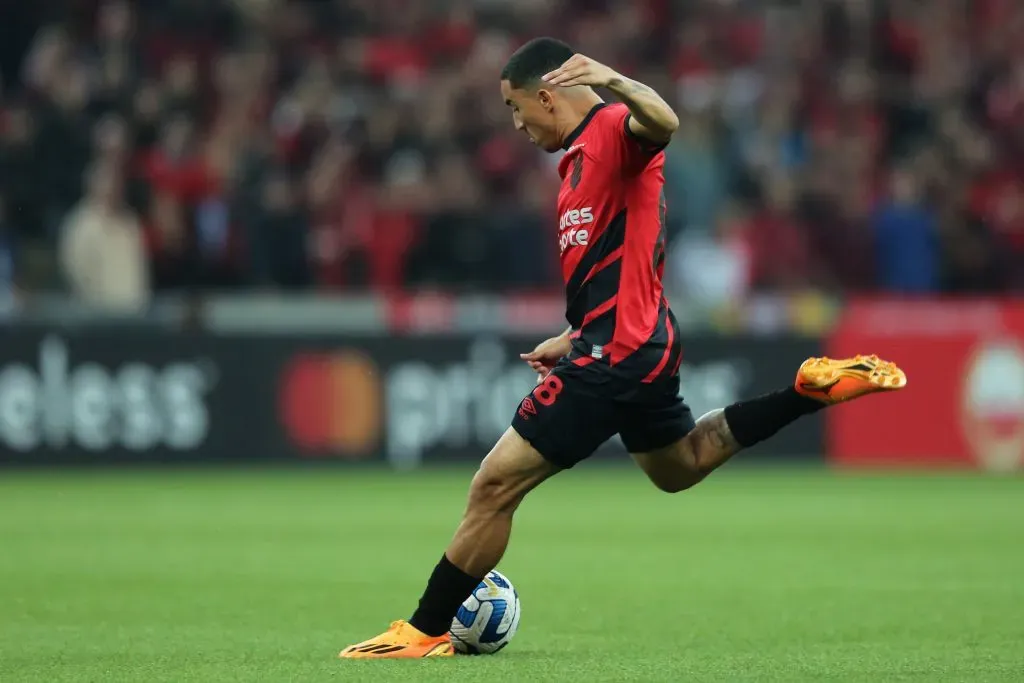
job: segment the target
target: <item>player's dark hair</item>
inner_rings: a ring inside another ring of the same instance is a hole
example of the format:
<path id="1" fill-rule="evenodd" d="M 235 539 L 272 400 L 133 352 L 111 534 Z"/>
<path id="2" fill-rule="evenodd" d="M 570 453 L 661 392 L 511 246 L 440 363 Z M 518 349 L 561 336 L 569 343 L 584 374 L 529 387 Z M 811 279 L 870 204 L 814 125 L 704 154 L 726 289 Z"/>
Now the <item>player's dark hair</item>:
<path id="1" fill-rule="evenodd" d="M 531 84 L 547 73 L 557 68 L 574 55 L 575 51 L 566 43 L 550 37 L 540 37 L 531 40 L 523 45 L 513 53 L 501 73 L 501 80 L 508 80 L 512 88 L 519 89 Z"/>

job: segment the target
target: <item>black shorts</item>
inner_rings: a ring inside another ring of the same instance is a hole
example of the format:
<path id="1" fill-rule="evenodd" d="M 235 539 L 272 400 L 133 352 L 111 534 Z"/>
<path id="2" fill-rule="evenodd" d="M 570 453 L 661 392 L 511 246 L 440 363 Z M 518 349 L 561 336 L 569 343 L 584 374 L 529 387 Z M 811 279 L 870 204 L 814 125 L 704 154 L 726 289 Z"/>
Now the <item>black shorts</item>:
<path id="1" fill-rule="evenodd" d="M 512 427 L 548 461 L 561 468 L 570 468 L 588 457 L 608 439 L 619 433 L 628 453 L 642 453 L 670 445 L 688 434 L 696 425 L 690 409 L 679 395 L 679 375 L 655 385 L 645 386 L 646 391 L 626 399 L 603 394 L 599 388 L 576 374 L 561 372 L 557 366 L 534 391 L 522 400 L 512 420 Z"/>

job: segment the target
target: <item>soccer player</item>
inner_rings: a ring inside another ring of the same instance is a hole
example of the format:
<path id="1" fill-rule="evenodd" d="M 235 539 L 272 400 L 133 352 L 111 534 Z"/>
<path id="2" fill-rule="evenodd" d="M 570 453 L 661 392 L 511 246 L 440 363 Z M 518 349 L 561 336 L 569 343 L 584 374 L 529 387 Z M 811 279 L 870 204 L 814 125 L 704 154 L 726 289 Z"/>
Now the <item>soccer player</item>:
<path id="1" fill-rule="evenodd" d="M 679 395 L 680 330 L 663 293 L 665 206 L 663 191 L 663 150 L 679 125 L 676 114 L 652 89 L 574 51 L 559 40 L 538 37 L 515 51 L 501 75 L 501 92 L 516 127 L 547 152 L 566 150 L 559 163 L 558 231 L 570 329 L 521 356 L 539 373 L 537 388 L 521 402 L 509 428 L 483 460 L 470 485 L 467 508 L 451 542 L 431 574 L 419 604 L 409 620 L 394 621 L 387 632 L 341 651 L 342 658 L 412 658 L 453 655 L 448 629 L 460 605 L 502 557 L 509 540 L 514 512 L 528 493 L 546 479 L 582 461 L 617 433 L 633 458 L 658 489 L 680 493 L 697 484 L 736 453 L 766 439 L 796 419 L 833 404 L 877 392 L 902 389 L 907 378 L 895 365 L 872 356 L 840 360 L 810 358 L 799 367 L 794 386 L 710 412 L 696 421 Z M 605 104 L 593 88 L 607 88 L 621 103 Z"/>

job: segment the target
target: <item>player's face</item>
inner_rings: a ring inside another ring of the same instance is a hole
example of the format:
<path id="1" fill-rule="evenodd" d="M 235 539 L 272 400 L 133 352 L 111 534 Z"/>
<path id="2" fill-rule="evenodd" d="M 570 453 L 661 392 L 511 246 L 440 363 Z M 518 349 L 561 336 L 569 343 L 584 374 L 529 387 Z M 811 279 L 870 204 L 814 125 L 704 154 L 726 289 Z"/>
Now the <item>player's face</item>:
<path id="1" fill-rule="evenodd" d="M 552 95 L 549 90 L 514 89 L 506 79 L 501 84 L 502 95 L 506 105 L 512 109 L 515 128 L 527 135 L 534 144 L 549 152 L 555 152 L 561 148 L 556 129 Z"/>

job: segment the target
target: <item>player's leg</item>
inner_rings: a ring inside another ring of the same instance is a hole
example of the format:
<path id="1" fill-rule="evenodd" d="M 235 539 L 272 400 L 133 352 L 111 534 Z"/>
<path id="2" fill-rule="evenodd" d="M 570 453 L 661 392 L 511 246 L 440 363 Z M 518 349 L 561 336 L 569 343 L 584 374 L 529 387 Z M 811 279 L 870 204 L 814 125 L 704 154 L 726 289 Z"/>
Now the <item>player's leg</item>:
<path id="1" fill-rule="evenodd" d="M 448 632 L 453 617 L 462 603 L 487 573 L 496 567 L 506 550 L 511 533 L 513 515 L 527 493 L 560 470 L 510 427 L 486 457 L 471 482 L 466 509 L 454 536 L 433 572 L 417 609 L 410 620 L 411 624 L 428 635 L 441 635 Z"/>
<path id="2" fill-rule="evenodd" d="M 831 405 L 874 393 L 902 389 L 906 384 L 906 375 L 893 364 L 871 356 L 847 359 L 812 358 L 801 365 L 793 386 L 747 401 L 709 412 L 700 418 L 683 437 L 670 441 L 672 430 L 682 431 L 690 417 L 684 404 L 669 402 L 661 409 L 649 412 L 640 423 L 635 421 L 623 433 L 623 438 L 634 459 L 658 488 L 668 492 L 682 491 L 695 485 L 741 450 L 766 440 L 795 420 Z"/>
<path id="3" fill-rule="evenodd" d="M 513 515 L 527 493 L 554 474 L 583 460 L 615 432 L 616 421 L 610 411 L 611 402 L 577 391 L 571 381 L 550 376 L 520 403 L 514 422 L 483 461 L 471 484 L 466 508 L 459 527 L 429 579 L 416 611 L 408 621 L 396 621 L 386 633 L 344 649 L 340 656 L 347 658 L 394 658 L 444 656 L 454 653 L 447 633 L 458 608 L 488 572 L 495 567 L 505 552 L 510 537 Z"/>
<path id="4" fill-rule="evenodd" d="M 496 566 L 504 553 L 510 538 L 513 514 L 527 493 L 560 469 L 544 458 L 516 431 L 510 427 L 483 460 L 470 485 L 467 504 L 461 522 L 443 555 L 431 574 L 417 608 L 409 621 L 396 621 L 384 634 L 344 649 L 339 656 L 345 658 L 446 656 L 453 653 L 448 633 L 453 617 L 462 603 L 487 573 Z"/>
<path id="5" fill-rule="evenodd" d="M 699 418 L 692 429 L 683 436 L 667 445 L 641 445 L 645 442 L 623 436 L 624 441 L 633 458 L 656 487 L 668 493 L 676 493 L 694 486 L 734 455 L 744 448 L 732 433 L 723 409 L 716 409 Z"/>

